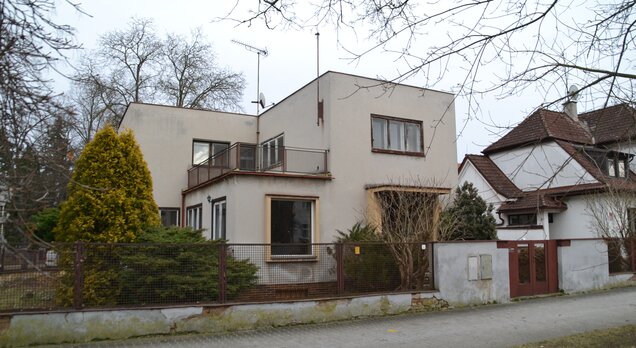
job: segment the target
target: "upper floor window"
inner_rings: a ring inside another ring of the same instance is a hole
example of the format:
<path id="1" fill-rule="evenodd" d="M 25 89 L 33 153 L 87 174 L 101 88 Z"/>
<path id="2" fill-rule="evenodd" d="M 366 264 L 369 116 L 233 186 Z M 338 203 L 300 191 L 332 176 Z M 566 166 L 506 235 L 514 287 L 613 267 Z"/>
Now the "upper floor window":
<path id="1" fill-rule="evenodd" d="M 618 177 L 623 178 L 627 177 L 628 168 L 627 168 L 626 159 L 622 158 L 611 158 L 611 157 L 607 159 L 607 172 L 609 176 L 614 177 Z"/>
<path id="2" fill-rule="evenodd" d="M 419 155 L 423 154 L 423 150 L 422 141 L 423 137 L 422 130 L 422 122 L 420 121 L 401 119 L 375 115 L 371 115 L 372 127 L 372 150 L 379 152 L 402 153 L 418 154 Z"/>
<path id="3" fill-rule="evenodd" d="M 225 142 L 216 142 L 200 140 L 193 140 L 193 149 L 192 164 L 197 165 L 202 163 L 212 156 L 216 155 L 220 155 L 221 153 L 229 148 L 229 143 Z M 218 156 L 209 164 L 215 166 L 227 166 L 227 156 Z"/>
<path id="4" fill-rule="evenodd" d="M 283 134 L 266 141 L 262 143 L 262 168 L 266 169 L 277 166 L 281 163 L 283 159 L 284 143 L 284 136 Z"/>

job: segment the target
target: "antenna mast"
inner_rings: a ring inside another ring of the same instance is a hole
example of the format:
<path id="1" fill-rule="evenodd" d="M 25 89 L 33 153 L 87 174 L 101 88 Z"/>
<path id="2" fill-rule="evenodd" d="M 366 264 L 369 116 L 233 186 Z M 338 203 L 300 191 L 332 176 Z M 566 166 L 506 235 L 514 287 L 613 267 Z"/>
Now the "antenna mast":
<path id="1" fill-rule="evenodd" d="M 256 103 L 256 114 L 258 117 L 260 110 L 260 59 L 261 55 L 264 57 L 268 56 L 267 48 L 262 49 L 233 39 L 232 38 L 231 42 L 242 46 L 249 51 L 253 52 L 257 54 L 257 82 L 256 101 L 252 101 L 252 103 Z"/>

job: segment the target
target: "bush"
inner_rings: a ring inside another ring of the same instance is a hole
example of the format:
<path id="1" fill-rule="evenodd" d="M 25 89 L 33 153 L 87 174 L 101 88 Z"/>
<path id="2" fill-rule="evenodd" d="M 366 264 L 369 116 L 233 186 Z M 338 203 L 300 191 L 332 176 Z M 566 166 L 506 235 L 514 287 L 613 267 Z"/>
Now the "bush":
<path id="1" fill-rule="evenodd" d="M 54 235 L 53 231 L 57 224 L 59 219 L 60 214 L 60 210 L 55 207 L 51 208 L 47 208 L 33 215 L 31 219 L 34 226 L 34 235 L 40 239 L 46 242 L 52 242 L 54 239 Z"/>
<path id="2" fill-rule="evenodd" d="M 374 227 L 358 222 L 346 232 L 338 231 L 338 236 L 336 242 L 344 244 L 344 255 L 343 259 L 345 276 L 345 285 L 347 289 L 355 292 L 382 291 L 393 290 L 399 287 L 400 283 L 400 272 L 391 252 L 387 246 L 378 235 Z M 360 253 L 357 256 L 355 252 L 357 246 Z"/>
<path id="3" fill-rule="evenodd" d="M 137 243 L 86 245 L 84 268 L 85 282 L 90 282 L 91 286 L 84 289 L 84 303 L 88 306 L 117 305 L 140 305 L 174 303 L 212 302 L 218 299 L 219 291 L 219 253 L 222 245 L 222 241 L 206 241 L 199 230 L 175 227 L 152 227 L 137 236 Z M 256 285 L 258 268 L 247 260 L 238 260 L 228 255 L 226 259 L 226 296 L 232 299 L 242 291 Z M 61 294 L 65 305 L 72 303 L 72 284 L 65 283 L 64 290 Z"/>

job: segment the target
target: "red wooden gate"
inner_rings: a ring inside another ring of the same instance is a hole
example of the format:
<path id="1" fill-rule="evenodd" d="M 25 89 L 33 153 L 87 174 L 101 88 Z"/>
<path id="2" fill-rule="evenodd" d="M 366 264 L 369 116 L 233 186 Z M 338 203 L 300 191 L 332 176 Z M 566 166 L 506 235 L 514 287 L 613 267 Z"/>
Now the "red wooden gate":
<path id="1" fill-rule="evenodd" d="M 533 241 L 503 241 L 498 243 L 500 247 L 506 247 L 509 251 L 509 260 L 510 294 L 511 298 L 523 296 L 530 296 L 558 292 L 557 259 L 557 241 L 553 240 L 535 240 Z"/>

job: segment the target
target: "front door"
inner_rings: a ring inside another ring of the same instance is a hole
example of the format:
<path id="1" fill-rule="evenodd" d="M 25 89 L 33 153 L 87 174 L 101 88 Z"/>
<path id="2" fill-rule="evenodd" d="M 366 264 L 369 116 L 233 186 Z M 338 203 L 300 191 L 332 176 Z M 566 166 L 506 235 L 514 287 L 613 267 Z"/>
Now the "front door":
<path id="1" fill-rule="evenodd" d="M 511 297 L 529 296 L 558 292 L 556 241 L 544 240 L 540 241 L 522 241 L 508 242 L 509 255 L 510 285 Z"/>

